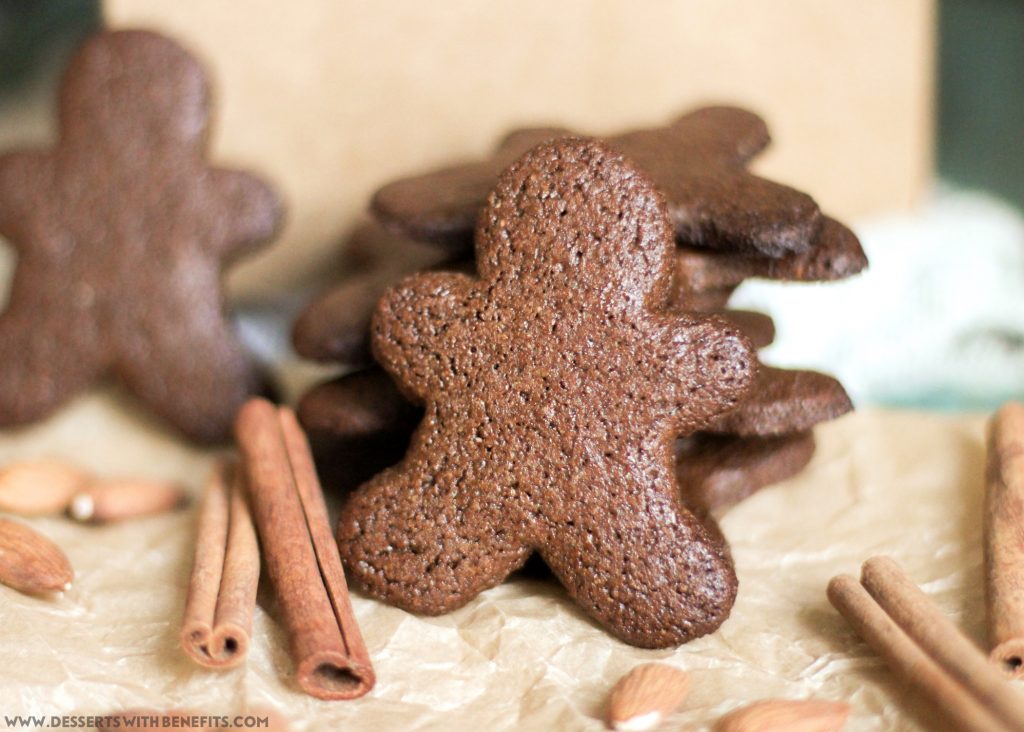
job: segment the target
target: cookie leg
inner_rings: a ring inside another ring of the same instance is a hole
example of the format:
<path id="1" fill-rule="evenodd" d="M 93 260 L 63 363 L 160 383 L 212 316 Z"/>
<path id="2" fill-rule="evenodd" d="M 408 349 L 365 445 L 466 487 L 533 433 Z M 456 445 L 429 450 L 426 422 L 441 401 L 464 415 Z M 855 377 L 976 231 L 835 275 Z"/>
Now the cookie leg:
<path id="1" fill-rule="evenodd" d="M 145 322 L 132 326 L 132 331 L 116 360 L 115 371 L 121 382 L 159 416 L 197 442 L 218 442 L 229 438 L 235 415 L 247 398 L 259 392 L 262 384 L 259 373 L 234 333 L 218 312 L 211 317 L 198 317 L 195 313 L 182 317 L 164 316 L 157 323 Z"/>
<path id="2" fill-rule="evenodd" d="M 12 426 L 28 423 L 44 417 L 92 383 L 100 370 L 91 328 L 87 324 L 76 322 L 73 308 L 63 309 L 49 308 L 45 302 L 32 302 L 12 297 L 10 308 L 0 318 L 0 426 Z"/>
<path id="3" fill-rule="evenodd" d="M 649 648 L 673 647 L 716 630 L 727 617 L 735 599 L 736 578 L 726 545 L 694 516 L 667 497 L 635 495 L 633 500 L 618 501 L 612 508 L 600 502 L 592 506 L 580 505 L 570 519 L 554 525 L 548 545 L 540 550 L 542 557 L 583 610 L 616 636 L 633 645 Z M 614 521 L 609 518 L 609 510 L 614 510 Z"/>
<path id="4" fill-rule="evenodd" d="M 499 502 L 491 502 L 471 488 L 476 479 L 458 478 L 446 460 L 437 466 L 403 464 L 385 471 L 360 489 L 347 502 L 338 523 L 338 545 L 351 578 L 371 595 L 412 612 L 430 615 L 446 613 L 467 603 L 482 591 L 496 585 L 525 563 L 531 552 L 501 527 L 509 525 Z"/>

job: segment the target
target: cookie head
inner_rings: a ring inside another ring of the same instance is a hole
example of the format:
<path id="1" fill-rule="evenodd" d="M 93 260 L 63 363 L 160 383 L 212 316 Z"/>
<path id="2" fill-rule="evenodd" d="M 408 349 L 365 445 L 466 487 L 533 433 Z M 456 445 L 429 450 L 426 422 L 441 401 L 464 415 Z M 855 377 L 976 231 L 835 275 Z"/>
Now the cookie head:
<path id="1" fill-rule="evenodd" d="M 619 308 L 661 307 L 668 299 L 671 282 L 672 233 L 664 200 L 646 176 L 605 145 L 580 138 L 569 138 L 535 148 L 503 174 L 477 226 L 477 261 L 481 276 L 499 283 L 515 280 L 518 288 L 531 291 L 550 290 L 553 282 L 568 284 L 573 292 L 600 293 L 604 306 Z"/>
<path id="2" fill-rule="evenodd" d="M 84 43 L 69 64 L 62 83 L 60 105 L 62 138 L 118 141 L 117 150 L 131 149 L 134 143 L 158 150 L 173 148 L 180 154 L 182 146 L 201 148 L 208 122 L 208 86 L 201 65 L 181 47 L 169 39 L 151 32 L 131 30 L 97 34 Z"/>

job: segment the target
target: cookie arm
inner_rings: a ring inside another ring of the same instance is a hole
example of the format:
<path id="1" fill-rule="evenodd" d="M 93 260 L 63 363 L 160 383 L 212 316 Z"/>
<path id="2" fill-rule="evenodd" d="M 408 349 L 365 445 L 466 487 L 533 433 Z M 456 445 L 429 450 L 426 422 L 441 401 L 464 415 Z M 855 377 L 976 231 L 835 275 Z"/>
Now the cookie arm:
<path id="1" fill-rule="evenodd" d="M 51 186 L 52 170 L 51 159 L 46 153 L 33 151 L 22 151 L 0 156 L 0 235 L 16 248 L 24 247 L 32 239 L 31 230 Z"/>
<path id="2" fill-rule="evenodd" d="M 822 214 L 813 198 L 791 187 L 753 175 L 742 168 L 705 176 L 671 181 L 660 181 L 670 202 L 669 209 L 678 240 L 689 245 L 776 258 L 807 252 L 814 244 L 822 226 Z"/>
<path id="3" fill-rule="evenodd" d="M 731 410 L 753 385 L 757 369 L 756 352 L 748 338 L 719 316 L 707 317 L 666 315 L 660 320 L 659 333 L 654 341 L 661 352 L 653 362 L 667 364 L 667 373 L 654 375 L 656 379 L 669 384 L 666 391 L 668 399 L 664 406 L 675 435 L 682 436 L 703 428 L 715 417 Z"/>
<path id="4" fill-rule="evenodd" d="M 213 228 L 222 233 L 213 240 L 212 246 L 228 261 L 244 256 L 272 239 L 278 231 L 283 217 L 283 206 L 277 193 L 267 184 L 258 177 L 242 171 L 215 169 L 209 172 L 209 194 L 216 203 L 214 215 L 222 218 L 222 225 Z"/>
<path id="5" fill-rule="evenodd" d="M 443 272 L 412 275 L 384 294 L 378 304 L 371 322 L 371 343 L 374 357 L 381 366 L 391 373 L 403 394 L 418 405 L 424 403 L 428 394 L 442 390 L 451 371 L 451 360 L 457 353 L 456 335 L 473 317 L 474 279 L 467 275 Z"/>
<path id="6" fill-rule="evenodd" d="M 675 120 L 669 127 L 686 141 L 687 145 L 700 150 L 709 152 L 719 158 L 739 163 L 745 163 L 768 146 L 771 139 L 767 125 L 761 117 L 751 111 L 732 106 L 709 106 L 694 110 Z"/>

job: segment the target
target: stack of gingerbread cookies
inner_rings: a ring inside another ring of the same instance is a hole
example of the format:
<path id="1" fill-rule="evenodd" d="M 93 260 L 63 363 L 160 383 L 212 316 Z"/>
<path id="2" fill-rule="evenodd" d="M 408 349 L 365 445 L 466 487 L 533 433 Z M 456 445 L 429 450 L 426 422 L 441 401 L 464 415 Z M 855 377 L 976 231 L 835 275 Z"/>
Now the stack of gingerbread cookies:
<path id="1" fill-rule="evenodd" d="M 295 325 L 294 344 L 301 356 L 351 369 L 346 375 L 312 388 L 302 399 L 298 413 L 313 440 L 327 487 L 352 488 L 402 457 L 423 410 L 404 397 L 389 376 L 374 364 L 370 346 L 370 318 L 382 295 L 409 274 L 424 271 L 477 272 L 473 246 L 475 225 L 502 171 L 536 145 L 573 134 L 557 127 L 515 130 L 500 142 L 491 158 L 392 182 L 379 190 L 371 203 L 375 219 L 355 230 L 344 251 L 347 279 L 311 304 Z M 837 280 L 859 273 L 868 263 L 857 239 L 847 227 L 823 214 L 807 194 L 751 174 L 746 164 L 770 142 L 766 124 L 752 112 L 730 107 L 706 107 L 686 114 L 665 127 L 630 132 L 606 138 L 606 142 L 650 177 L 666 200 L 676 243 L 672 303 L 676 310 L 720 315 L 745 334 L 757 349 L 771 344 L 775 327 L 767 315 L 727 308 L 731 293 L 747 278 L 813 282 Z M 813 425 L 845 414 L 852 406 L 840 383 L 826 374 L 761 366 L 751 389 L 736 408 L 677 441 L 677 473 L 685 502 L 696 512 L 719 514 L 755 491 L 801 471 L 814 452 Z"/>

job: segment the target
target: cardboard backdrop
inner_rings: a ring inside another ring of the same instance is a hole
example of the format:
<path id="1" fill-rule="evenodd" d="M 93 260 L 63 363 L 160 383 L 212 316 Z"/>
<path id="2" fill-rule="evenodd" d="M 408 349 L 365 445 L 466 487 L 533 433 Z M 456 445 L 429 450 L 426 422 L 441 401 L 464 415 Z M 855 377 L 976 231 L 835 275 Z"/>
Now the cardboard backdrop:
<path id="1" fill-rule="evenodd" d="M 212 2 L 205 0 L 105 0 L 105 18 L 114 27 L 150 27 L 171 34 L 205 60 L 214 78 L 218 117 L 212 146 L 219 163 L 256 166 L 274 178 L 288 199 L 291 215 L 280 244 L 237 269 L 232 279 L 236 291 L 248 296 L 272 294 L 323 268 L 340 235 L 350 227 L 376 187 L 394 177 L 482 154 L 512 125 L 555 122 L 594 134 L 663 123 L 696 104 L 724 101 L 746 105 L 767 117 L 776 142 L 758 166 L 761 171 L 812 193 L 827 210 L 847 218 L 874 211 L 909 206 L 930 174 L 934 0 L 789 0 L 767 3 L 756 0 L 691 0 L 639 3 L 622 0 L 522 0 L 372 3 L 355 0 Z"/>

